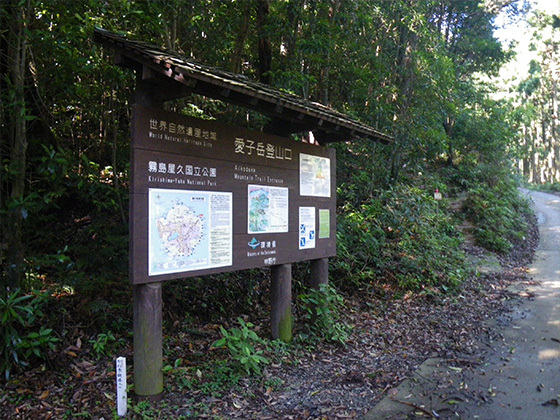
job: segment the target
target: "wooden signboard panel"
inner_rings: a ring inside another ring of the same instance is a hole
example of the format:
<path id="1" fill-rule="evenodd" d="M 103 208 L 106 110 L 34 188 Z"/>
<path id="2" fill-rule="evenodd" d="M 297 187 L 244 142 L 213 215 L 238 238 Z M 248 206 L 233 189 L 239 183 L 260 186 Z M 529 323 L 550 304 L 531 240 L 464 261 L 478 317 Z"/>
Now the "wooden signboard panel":
<path id="1" fill-rule="evenodd" d="M 335 178 L 336 158 L 333 150 L 280 137 L 233 127 L 215 122 L 136 105 L 133 109 L 132 148 L 131 229 L 131 283 L 136 284 L 158 282 L 166 280 L 297 262 L 334 256 L 336 251 L 336 182 Z"/>

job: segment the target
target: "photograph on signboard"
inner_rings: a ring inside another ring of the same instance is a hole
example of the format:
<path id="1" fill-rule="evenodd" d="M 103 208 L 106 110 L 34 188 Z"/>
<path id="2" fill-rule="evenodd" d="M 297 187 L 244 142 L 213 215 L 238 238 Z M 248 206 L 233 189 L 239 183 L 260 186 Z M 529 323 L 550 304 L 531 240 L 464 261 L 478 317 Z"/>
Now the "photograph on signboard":
<path id="1" fill-rule="evenodd" d="M 232 193 L 226 192 L 217 192 L 151 188 L 148 195 L 149 211 L 148 215 L 149 271 L 150 276 L 226 266 L 232 265 Z"/>
<path id="2" fill-rule="evenodd" d="M 257 233 L 275 233 L 288 232 L 289 226 L 288 222 L 289 218 L 289 192 L 288 188 L 257 185 L 248 184 L 248 233 L 252 234 Z"/>
<path id="3" fill-rule="evenodd" d="M 304 196 L 325 197 L 331 197 L 331 191 L 330 158 L 300 153 L 300 195 Z"/>

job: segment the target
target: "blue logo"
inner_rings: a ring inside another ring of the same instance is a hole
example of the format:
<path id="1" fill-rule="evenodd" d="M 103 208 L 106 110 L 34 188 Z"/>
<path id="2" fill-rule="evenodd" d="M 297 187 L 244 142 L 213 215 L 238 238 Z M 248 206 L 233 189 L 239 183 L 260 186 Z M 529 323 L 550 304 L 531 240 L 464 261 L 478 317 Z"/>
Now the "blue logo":
<path id="1" fill-rule="evenodd" d="M 260 243 L 254 236 L 251 241 L 247 244 L 253 249 L 256 249 L 260 244 Z"/>

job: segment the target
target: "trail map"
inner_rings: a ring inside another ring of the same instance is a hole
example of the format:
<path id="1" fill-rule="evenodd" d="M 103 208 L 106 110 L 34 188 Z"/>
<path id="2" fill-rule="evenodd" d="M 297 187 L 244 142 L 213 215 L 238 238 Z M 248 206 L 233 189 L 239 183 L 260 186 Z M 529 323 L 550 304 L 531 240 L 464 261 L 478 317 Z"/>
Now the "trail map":
<path id="1" fill-rule="evenodd" d="M 232 261 L 232 193 L 163 189 L 149 189 L 149 276 L 231 265 Z"/>

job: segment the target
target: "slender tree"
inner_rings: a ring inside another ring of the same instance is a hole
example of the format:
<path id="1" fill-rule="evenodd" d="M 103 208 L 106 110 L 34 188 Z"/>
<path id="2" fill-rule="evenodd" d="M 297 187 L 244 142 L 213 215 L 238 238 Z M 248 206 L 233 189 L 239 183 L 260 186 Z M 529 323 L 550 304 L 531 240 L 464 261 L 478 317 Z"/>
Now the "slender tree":
<path id="1" fill-rule="evenodd" d="M 22 240 L 22 223 L 25 212 L 24 201 L 28 143 L 27 136 L 27 126 L 28 116 L 24 89 L 27 64 L 27 24 L 31 7 L 29 0 L 25 2 L 4 1 L 0 10 L 0 38 L 0 69 L 4 70 L 0 86 L 1 109 L 0 113 L 2 133 L 0 147 L 0 155 L 3 165 L 0 171 L 2 177 L 0 181 L 0 210 L 3 214 L 1 226 L 2 240 L 0 251 L 4 250 L 4 257 L 0 256 L 4 266 L 3 286 L 18 287 L 22 275 L 24 256 Z"/>

